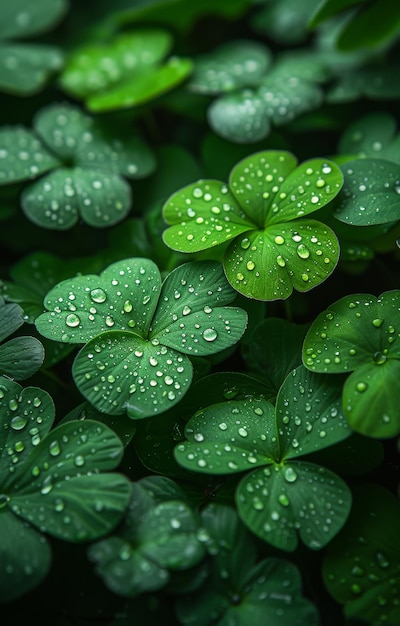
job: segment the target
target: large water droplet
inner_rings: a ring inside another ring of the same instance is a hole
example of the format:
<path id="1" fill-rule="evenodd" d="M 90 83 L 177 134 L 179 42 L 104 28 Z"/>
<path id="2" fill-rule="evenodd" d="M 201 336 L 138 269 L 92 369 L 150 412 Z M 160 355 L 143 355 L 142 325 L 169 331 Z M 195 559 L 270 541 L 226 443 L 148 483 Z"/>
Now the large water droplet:
<path id="1" fill-rule="evenodd" d="M 203 331 L 202 336 L 203 337 L 205 341 L 212 342 L 216 340 L 218 336 L 218 334 L 216 330 L 212 328 L 208 328 Z"/>
<path id="2" fill-rule="evenodd" d="M 14 417 L 13 417 L 10 423 L 12 429 L 18 431 L 23 429 L 26 425 L 28 421 L 27 418 L 18 415 Z"/>
<path id="3" fill-rule="evenodd" d="M 290 483 L 295 482 L 297 479 L 297 474 L 293 468 L 291 467 L 285 467 L 283 471 L 283 475 L 285 480 Z"/>
<path id="4" fill-rule="evenodd" d="M 79 317 L 79 316 L 74 313 L 70 313 L 72 314 L 67 315 L 66 320 L 66 325 L 72 328 L 78 327 L 81 321 Z"/>
<path id="5" fill-rule="evenodd" d="M 92 301 L 98 303 L 102 303 L 106 301 L 107 296 L 103 289 L 99 288 L 95 288 L 97 289 L 93 289 L 90 293 L 90 297 Z"/>
<path id="6" fill-rule="evenodd" d="M 305 259 L 309 258 L 310 254 L 310 252 L 308 248 L 303 244 L 299 244 L 297 248 L 297 254 L 300 258 Z"/>

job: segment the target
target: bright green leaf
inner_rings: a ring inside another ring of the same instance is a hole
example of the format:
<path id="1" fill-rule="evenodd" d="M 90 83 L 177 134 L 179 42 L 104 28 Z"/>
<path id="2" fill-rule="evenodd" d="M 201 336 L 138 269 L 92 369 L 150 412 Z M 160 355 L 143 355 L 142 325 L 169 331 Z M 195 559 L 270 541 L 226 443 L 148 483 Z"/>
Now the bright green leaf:
<path id="1" fill-rule="evenodd" d="M 42 44 L 24 43 L 6 43 L 0 42 L 0 90 L 13 94 L 27 96 L 33 94 L 42 89 L 50 75 L 61 69 L 64 58 L 61 51 L 56 47 Z"/>

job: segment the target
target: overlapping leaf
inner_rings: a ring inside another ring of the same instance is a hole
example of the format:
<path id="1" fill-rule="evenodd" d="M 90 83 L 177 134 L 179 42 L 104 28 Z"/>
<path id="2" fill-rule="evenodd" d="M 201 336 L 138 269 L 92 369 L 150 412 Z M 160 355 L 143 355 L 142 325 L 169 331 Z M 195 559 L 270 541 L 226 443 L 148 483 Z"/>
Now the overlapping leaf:
<path id="1" fill-rule="evenodd" d="M 181 82 L 190 74 L 192 67 L 190 59 L 173 56 L 163 63 L 163 59 L 170 49 L 172 42 L 171 36 L 166 31 L 153 29 L 119 34 L 109 44 L 92 44 L 76 51 L 68 61 L 61 78 L 61 84 L 66 91 L 76 97 L 83 98 L 88 109 L 92 111 L 104 111 L 135 106 L 148 101 L 173 88 Z"/>
<path id="2" fill-rule="evenodd" d="M 239 484 L 235 492 L 239 515 L 254 533 L 278 548 L 291 551 L 297 547 L 297 530 L 306 545 L 316 550 L 327 544 L 343 525 L 350 510 L 351 496 L 346 484 L 335 474 L 320 466 L 296 460 L 300 456 L 319 450 L 348 437 L 350 432 L 341 408 L 339 380 L 331 385 L 322 376 L 312 377 L 303 366 L 299 366 L 286 379 L 279 392 L 275 411 L 270 403 L 260 400 L 227 402 L 214 405 L 198 412 L 189 421 L 185 430 L 187 441 L 176 445 L 175 452 L 177 461 L 184 467 L 197 471 L 214 474 L 227 474 L 248 471 L 256 467 L 260 468 L 247 474 Z"/>
<path id="3" fill-rule="evenodd" d="M 343 390 L 343 406 L 348 422 L 354 430 L 368 436 L 379 437 L 389 437 L 397 435 L 400 431 L 400 418 L 398 408 L 400 397 L 400 391 L 397 383 L 400 372 L 400 346 L 399 342 L 400 312 L 400 291 L 394 290 L 383 293 L 378 297 L 368 294 L 356 294 L 342 298 L 330 306 L 314 320 L 305 338 L 303 346 L 303 362 L 310 370 L 328 373 L 353 372 L 346 380 Z"/>
<path id="4" fill-rule="evenodd" d="M 189 387 L 192 377 L 192 364 L 186 355 L 200 356 L 218 352 L 235 344 L 243 334 L 247 321 L 247 314 L 241 309 L 222 306 L 232 301 L 235 295 L 224 277 L 222 267 L 216 262 L 185 263 L 169 274 L 162 285 L 159 270 L 151 260 L 138 258 L 115 262 L 99 276 L 87 275 L 64 281 L 51 290 L 44 303 L 49 311 L 36 319 L 38 331 L 50 339 L 73 343 L 86 343 L 77 356 L 73 366 L 74 378 L 83 395 L 102 412 L 116 414 L 127 412 L 130 417 L 141 418 L 166 410 L 178 402 Z"/>
<path id="5" fill-rule="evenodd" d="M 3 341 L 21 327 L 25 320 L 23 316 L 23 311 L 18 304 L 6 304 L 3 298 L 0 295 L 0 342 L 4 342 L 0 346 L 0 374 L 4 374 L 18 380 L 24 380 L 34 374 L 39 368 L 43 362 L 44 358 L 44 351 L 43 346 L 39 340 L 31 336 L 20 336 L 14 337 L 5 342 Z"/>
<path id="6" fill-rule="evenodd" d="M 172 248 L 184 252 L 200 251 L 232 240 L 224 254 L 225 273 L 231 285 L 238 291 L 248 297 L 263 300 L 286 299 L 295 290 L 308 291 L 325 280 L 333 271 L 338 261 L 339 251 L 338 240 L 331 229 L 315 220 L 298 220 L 324 206 L 336 196 L 342 186 L 342 175 L 336 164 L 316 158 L 296 167 L 297 161 L 291 153 L 283 151 L 266 151 L 257 153 L 240 161 L 231 172 L 228 186 L 218 181 L 200 180 L 173 194 L 163 206 L 164 219 L 171 226 L 163 232 L 164 241 Z"/>

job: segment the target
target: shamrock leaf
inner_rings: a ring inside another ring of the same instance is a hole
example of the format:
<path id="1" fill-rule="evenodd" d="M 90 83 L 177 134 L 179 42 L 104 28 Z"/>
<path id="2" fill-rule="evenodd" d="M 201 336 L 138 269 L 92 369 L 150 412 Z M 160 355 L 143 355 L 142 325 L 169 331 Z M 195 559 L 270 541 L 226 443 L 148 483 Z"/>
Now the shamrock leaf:
<path id="1" fill-rule="evenodd" d="M 301 52 L 277 60 L 270 70 L 271 56 L 270 51 L 260 43 L 244 40 L 239 40 L 219 47 L 211 53 L 200 57 L 196 60 L 193 74 L 187 88 L 192 92 L 219 96 L 208 108 L 207 116 L 211 127 L 219 135 L 231 141 L 239 143 L 250 143 L 260 141 L 269 134 L 271 122 L 276 125 L 285 124 L 303 113 L 319 106 L 323 98 L 322 91 L 316 83 L 326 78 L 319 61 L 309 54 Z"/>
<path id="2" fill-rule="evenodd" d="M 173 88 L 184 80 L 189 74 L 193 66 L 189 59 L 174 56 L 162 63 L 165 56 L 171 48 L 172 38 L 165 30 L 143 30 L 118 35 L 108 44 L 91 44 L 76 51 L 69 59 L 61 77 L 61 84 L 64 90 L 76 97 L 83 98 L 88 109 L 92 111 L 104 111 L 132 107 L 148 101 Z"/>
<path id="3" fill-rule="evenodd" d="M 363 158 L 346 162 L 342 167 L 344 178 L 343 189 L 337 200 L 334 213 L 334 217 L 343 222 L 359 226 L 365 226 L 395 222 L 400 219 L 398 207 L 400 188 L 400 164 L 382 159 Z"/>
<path id="4" fill-rule="evenodd" d="M 338 536 L 329 547 L 323 565 L 323 575 L 325 586 L 336 601 L 344 605 L 344 613 L 347 619 L 359 618 L 374 626 L 382 626 L 387 623 L 398 624 L 400 619 L 399 599 L 400 589 L 400 544 L 397 530 L 400 523 L 400 508 L 398 500 L 389 490 L 374 484 L 356 485 L 354 492 L 354 506 L 348 521 Z"/>
<path id="5" fill-rule="evenodd" d="M 342 154 L 353 154 L 359 157 L 377 158 L 400 163 L 400 137 L 396 132 L 396 119 L 388 113 L 380 112 L 366 115 L 352 123 L 344 132 L 339 142 L 339 152 Z"/>
<path id="6" fill-rule="evenodd" d="M 195 594 L 188 594 L 178 599 L 176 607 L 180 623 L 184 625 L 201 626 L 234 624 L 238 626 L 246 626 L 250 623 L 278 623 L 284 626 L 299 626 L 306 623 L 313 626 L 317 624 L 317 614 L 314 606 L 302 596 L 300 573 L 294 565 L 282 559 L 268 558 L 256 563 L 256 551 L 251 537 L 243 526 L 232 508 L 214 503 L 207 506 L 202 513 L 204 529 L 208 536 L 205 546 L 209 551 L 212 558 L 209 574 L 205 583 Z"/>
<path id="7" fill-rule="evenodd" d="M 40 533 L 46 533 L 67 541 L 79 542 L 94 539 L 110 531 L 118 522 L 129 500 L 130 492 L 129 483 L 123 475 L 99 472 L 112 469 L 118 464 L 122 455 L 122 443 L 107 426 L 94 421 L 81 422 L 77 421 L 50 430 L 54 419 L 54 405 L 48 393 L 36 387 L 23 388 L 9 379 L 2 378 L 0 386 L 0 522 L 2 529 L 2 572 L 10 572 L 11 576 L 0 575 L 0 596 L 7 599 L 17 597 L 39 583 L 49 568 L 51 555 L 49 546 Z M 13 586 L 16 581 L 22 585 L 19 589 Z M 21 560 L 18 545 L 23 553 Z"/>
<path id="8" fill-rule="evenodd" d="M 21 380 L 28 378 L 34 374 L 42 364 L 44 359 L 44 351 L 43 346 L 39 340 L 34 337 L 19 336 L 10 339 L 6 342 L 0 345 L 0 374 L 4 374 L 14 379 Z M 0 343 L 15 332 L 25 321 L 21 307 L 17 304 L 6 304 L 3 298 L 0 295 Z"/>
<path id="9" fill-rule="evenodd" d="M 400 345 L 399 341 L 400 313 L 400 290 L 394 290 L 383 293 L 378 297 L 368 294 L 356 294 L 342 298 L 333 304 L 315 319 L 306 335 L 303 346 L 303 362 L 311 371 L 330 373 L 352 372 L 346 380 L 343 389 L 343 408 L 347 419 L 352 429 L 367 436 L 378 437 L 391 437 L 400 433 L 400 418 L 398 408 L 400 400 L 400 391 L 397 382 L 400 372 Z"/>
<path id="10" fill-rule="evenodd" d="M 15 38 L 25 38 L 42 33 L 58 23 L 66 11 L 68 5 L 66 0 L 39 0 L 33 4 L 24 0 L 16 0 L 10 4 L 2 3 L 0 10 L 0 89 L 13 94 L 22 95 L 29 95 L 38 91 L 44 84 L 50 74 L 60 69 L 63 61 L 63 56 L 59 48 L 45 44 L 14 42 Z"/>
<path id="11" fill-rule="evenodd" d="M 242 309 L 223 306 L 233 300 L 235 294 L 228 284 L 219 263 L 208 261 L 181 265 L 167 276 L 163 284 L 157 267 L 151 260 L 138 258 L 125 260 L 112 264 L 100 275 L 87 275 L 64 281 L 49 292 L 45 301 L 49 313 L 44 313 L 35 320 L 39 332 L 50 339 L 72 343 L 85 343 L 74 361 L 73 370 L 74 379 L 83 395 L 99 410 L 112 415 L 127 412 L 132 419 L 146 417 L 166 410 L 178 402 L 188 389 L 192 378 L 192 365 L 187 355 L 199 356 L 212 354 L 234 345 L 241 337 L 246 327 L 247 315 Z"/>
<path id="12" fill-rule="evenodd" d="M 299 366 L 287 377 L 278 394 L 275 411 L 271 404 L 262 400 L 232 401 L 213 405 L 196 413 L 188 422 L 185 431 L 187 441 L 176 445 L 175 452 L 176 460 L 185 468 L 210 474 L 227 474 L 248 471 L 236 489 L 236 501 L 240 517 L 255 534 L 280 549 L 291 551 L 297 547 L 297 532 L 308 547 L 318 549 L 327 544 L 343 525 L 350 510 L 351 496 L 346 484 L 334 473 L 313 463 L 298 461 L 297 457 L 319 450 L 348 437 L 350 432 L 341 409 L 339 380 L 329 384 L 322 376 L 311 376 L 303 366 Z"/>
<path id="13" fill-rule="evenodd" d="M 131 190 L 125 178 L 139 178 L 147 175 L 154 169 L 154 161 L 151 153 L 145 144 L 135 138 L 112 137 L 101 123 L 83 114 L 76 106 L 67 103 L 48 105 L 34 117 L 34 132 L 21 128 L 8 127 L 0 131 L 0 182 L 4 184 L 35 177 L 49 170 L 54 170 L 25 189 L 21 196 L 22 209 L 29 219 L 41 227 L 59 230 L 69 229 L 77 223 L 79 218 L 94 227 L 106 227 L 121 221 L 131 209 Z"/>
<path id="14" fill-rule="evenodd" d="M 184 493 L 173 481 L 164 477 L 153 476 L 139 480 L 132 485 L 132 498 L 125 516 L 116 533 L 89 547 L 88 552 L 89 557 L 96 565 L 96 573 L 100 575 L 110 590 L 125 597 L 134 597 L 143 592 L 162 588 L 169 580 L 171 571 L 188 569 L 197 564 L 204 557 L 204 548 L 197 536 L 199 524 L 194 513 L 185 501 Z"/>
<path id="15" fill-rule="evenodd" d="M 185 252 L 197 252 L 232 240 L 224 252 L 223 264 L 228 281 L 238 291 L 247 297 L 262 300 L 287 299 L 294 288 L 304 293 L 321 283 L 333 272 L 339 257 L 338 241 L 332 230 L 318 221 L 302 218 L 329 203 L 341 189 L 342 175 L 336 164 L 320 159 L 313 159 L 298 166 L 295 157 L 287 151 L 266 151 L 257 153 L 240 161 L 231 172 L 228 185 L 218 181 L 201 180 L 178 191 L 168 199 L 163 208 L 164 220 L 171 226 L 162 233 L 165 243 L 174 250 Z"/>

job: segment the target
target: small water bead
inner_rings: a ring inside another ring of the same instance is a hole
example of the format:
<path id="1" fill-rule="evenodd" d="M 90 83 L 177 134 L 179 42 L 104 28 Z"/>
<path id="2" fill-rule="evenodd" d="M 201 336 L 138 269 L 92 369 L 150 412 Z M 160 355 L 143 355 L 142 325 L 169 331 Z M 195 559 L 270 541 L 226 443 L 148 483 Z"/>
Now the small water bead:
<path id="1" fill-rule="evenodd" d="M 288 467 L 284 468 L 283 473 L 284 478 L 287 482 L 292 483 L 296 481 L 298 476 L 294 469 L 291 467 Z"/>
<path id="2" fill-rule="evenodd" d="M 11 399 L 9 402 L 9 406 L 10 410 L 14 411 L 17 410 L 19 405 L 17 400 L 15 399 Z"/>
<path id="3" fill-rule="evenodd" d="M 61 449 L 58 441 L 55 440 L 51 442 L 49 446 L 49 452 L 52 457 L 60 455 Z"/>
<path id="4" fill-rule="evenodd" d="M 374 362 L 378 365 L 380 365 L 384 364 L 387 359 L 387 356 L 383 353 L 379 351 L 378 351 L 374 353 L 373 358 Z"/>
<path id="5" fill-rule="evenodd" d="M 278 501 L 281 505 L 285 507 L 289 506 L 290 502 L 286 494 L 280 494 L 278 497 Z"/>
<path id="6" fill-rule="evenodd" d="M 189 306 L 185 305 L 182 310 L 182 315 L 185 316 L 189 315 L 191 312 L 191 308 Z"/>
<path id="7" fill-rule="evenodd" d="M 286 262 L 285 261 L 281 255 L 278 255 L 276 259 L 277 263 L 280 267 L 284 267 L 286 266 Z"/>
<path id="8" fill-rule="evenodd" d="M 277 236 L 276 236 L 274 240 L 277 245 L 281 245 L 285 243 L 285 241 L 283 237 L 279 235 Z"/>
<path id="9" fill-rule="evenodd" d="M 66 325 L 69 327 L 74 328 L 80 325 L 81 321 L 79 317 L 79 316 L 74 313 L 70 313 L 66 318 Z"/>
<path id="10" fill-rule="evenodd" d="M 132 311 L 133 307 L 132 303 L 128 300 L 127 299 L 124 303 L 123 308 L 124 311 L 128 313 Z"/>
<path id="11" fill-rule="evenodd" d="M 368 386 L 368 384 L 364 382 L 360 382 L 356 384 L 356 390 L 361 393 L 365 392 L 367 390 Z"/>
<path id="12" fill-rule="evenodd" d="M 255 263 L 251 260 L 247 262 L 246 266 L 249 271 L 250 271 L 254 270 L 255 266 Z"/>
<path id="13" fill-rule="evenodd" d="M 241 248 L 246 250 L 247 249 L 250 247 L 251 243 L 249 239 L 248 238 L 244 238 L 241 242 Z"/>
<path id="14" fill-rule="evenodd" d="M 98 303 L 102 303 L 106 301 L 107 297 L 107 295 L 104 290 L 100 288 L 95 288 L 97 289 L 93 289 L 90 293 L 90 297 L 93 302 Z"/>
<path id="15" fill-rule="evenodd" d="M 77 455 L 74 459 L 74 463 L 77 467 L 81 467 L 85 464 L 85 460 L 83 456 L 81 455 Z"/>

